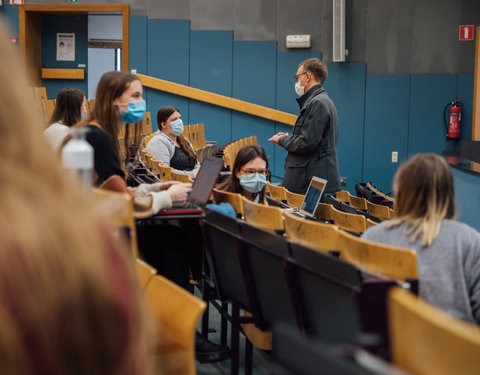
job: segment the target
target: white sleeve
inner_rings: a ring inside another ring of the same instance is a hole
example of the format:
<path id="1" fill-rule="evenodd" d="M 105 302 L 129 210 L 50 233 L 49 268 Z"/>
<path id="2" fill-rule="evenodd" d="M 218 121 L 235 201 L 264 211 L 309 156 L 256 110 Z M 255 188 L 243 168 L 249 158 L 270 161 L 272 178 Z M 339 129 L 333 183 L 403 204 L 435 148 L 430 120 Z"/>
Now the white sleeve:
<path id="1" fill-rule="evenodd" d="M 172 201 L 168 192 L 166 191 L 163 191 L 159 192 L 150 192 L 149 195 L 151 195 L 153 199 L 152 207 L 154 212 L 157 212 L 163 209 L 168 208 L 172 206 Z"/>

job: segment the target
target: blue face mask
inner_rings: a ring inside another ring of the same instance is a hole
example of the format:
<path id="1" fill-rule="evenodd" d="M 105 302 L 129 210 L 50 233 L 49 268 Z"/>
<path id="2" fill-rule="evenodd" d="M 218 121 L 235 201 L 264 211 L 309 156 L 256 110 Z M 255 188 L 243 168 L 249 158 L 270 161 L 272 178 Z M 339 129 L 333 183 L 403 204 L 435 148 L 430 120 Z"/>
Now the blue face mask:
<path id="1" fill-rule="evenodd" d="M 245 175 L 241 175 L 240 178 L 240 183 L 245 190 L 251 193 L 258 193 L 263 190 L 263 189 L 267 183 L 266 176 L 255 173 L 257 174 Z"/>
<path id="2" fill-rule="evenodd" d="M 178 119 L 176 120 L 171 122 L 170 124 L 172 128 L 171 132 L 176 136 L 180 136 L 183 132 L 184 131 L 184 127 L 182 119 Z"/>
<path id="3" fill-rule="evenodd" d="M 140 121 L 141 121 L 145 114 L 146 110 L 146 103 L 143 99 L 139 101 L 131 102 L 127 103 L 127 111 L 120 110 L 120 113 L 124 122 L 127 123 L 136 123 Z"/>

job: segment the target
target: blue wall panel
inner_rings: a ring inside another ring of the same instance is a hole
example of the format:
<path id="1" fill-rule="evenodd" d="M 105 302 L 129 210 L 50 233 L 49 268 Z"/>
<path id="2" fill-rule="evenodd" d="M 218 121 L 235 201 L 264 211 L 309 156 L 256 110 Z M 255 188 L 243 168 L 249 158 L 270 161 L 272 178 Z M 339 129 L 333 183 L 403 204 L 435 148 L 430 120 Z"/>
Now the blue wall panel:
<path id="1" fill-rule="evenodd" d="M 339 116 L 339 136 L 337 146 L 337 152 L 340 172 L 340 176 L 348 178 L 347 185 L 344 189 L 349 190 L 352 194 L 355 192 L 354 187 L 355 183 L 363 180 L 362 171 L 363 155 L 364 120 L 366 65 L 363 63 L 327 63 L 328 75 L 325 86 L 329 95 L 334 102 Z"/>
<path id="2" fill-rule="evenodd" d="M 453 141 L 446 141 L 446 132 L 443 120 L 443 112 L 445 105 L 456 98 L 457 86 L 457 75 L 418 74 L 411 76 L 410 103 L 410 113 L 408 151 L 409 156 L 419 153 L 432 153 L 441 154 L 442 151 L 453 148 Z"/>
<path id="3" fill-rule="evenodd" d="M 233 31 L 191 31 L 190 36 L 190 86 L 230 97 L 232 94 L 232 65 Z M 200 101 L 190 100 L 190 106 L 189 123 L 204 123 L 205 127 L 205 133 L 208 140 L 216 141 L 220 145 L 231 141 L 231 111 L 222 107 L 211 105 Z"/>
<path id="4" fill-rule="evenodd" d="M 276 94 L 276 42 L 253 42 L 234 42 L 233 65 L 233 97 L 250 102 L 271 108 L 275 108 Z M 233 140 L 255 135 L 257 136 L 258 143 L 264 148 L 266 153 L 269 158 L 269 167 L 273 173 L 275 170 L 275 161 L 274 154 L 276 146 L 267 140 L 275 133 L 275 122 L 234 111 L 232 114 L 232 138 Z"/>
<path id="5" fill-rule="evenodd" d="M 456 194 L 457 212 L 457 219 L 461 222 L 463 222 L 471 226 L 480 231 L 480 191 L 479 187 L 480 183 L 480 176 L 463 171 L 452 167 L 452 171 L 454 176 Z"/>
<path id="6" fill-rule="evenodd" d="M 87 90 L 88 60 L 88 21 L 87 16 L 75 15 L 76 16 L 62 15 L 42 15 L 42 68 L 76 69 L 80 63 L 85 65 L 85 80 L 68 80 L 46 79 L 42 80 L 42 85 L 46 87 L 47 91 L 48 98 L 55 98 L 60 90 L 66 87 L 74 87 L 83 90 L 86 94 Z M 56 43 L 57 33 L 75 33 L 75 61 L 56 61 Z"/>
<path id="7" fill-rule="evenodd" d="M 0 15 L 2 15 L 7 22 L 6 23 L 11 32 L 11 36 L 19 37 L 19 17 L 18 6 L 16 5 L 2 5 L 4 6 L 0 6 Z"/>
<path id="8" fill-rule="evenodd" d="M 367 75 L 366 88 L 365 129 L 364 154 L 364 180 L 373 182 L 379 189 L 387 193 L 391 191 L 392 181 L 393 176 L 399 164 L 406 159 L 407 153 L 408 127 L 409 93 L 409 75 Z M 399 163 L 395 164 L 391 162 L 391 151 L 398 151 Z"/>
<path id="9" fill-rule="evenodd" d="M 147 74 L 154 77 L 163 79 L 185 85 L 189 85 L 189 64 L 190 26 L 189 21 L 181 20 L 148 20 L 147 51 Z M 168 105 L 173 105 L 178 108 L 181 112 L 184 123 L 189 123 L 189 102 L 187 98 L 166 93 L 155 90 L 148 90 L 147 97 L 147 109 L 152 113 L 152 125 L 156 129 L 156 114 L 159 108 Z"/>
<path id="10" fill-rule="evenodd" d="M 129 21 L 129 70 L 135 69 L 138 73 L 147 74 L 147 16 L 130 16 Z"/>
<path id="11" fill-rule="evenodd" d="M 461 139 L 470 140 L 472 139 L 472 122 L 473 100 L 474 76 L 473 74 L 459 74 L 458 77 L 458 81 L 457 98 L 462 99 L 463 107 L 461 126 Z M 457 146 L 457 150 L 460 148 Z"/>

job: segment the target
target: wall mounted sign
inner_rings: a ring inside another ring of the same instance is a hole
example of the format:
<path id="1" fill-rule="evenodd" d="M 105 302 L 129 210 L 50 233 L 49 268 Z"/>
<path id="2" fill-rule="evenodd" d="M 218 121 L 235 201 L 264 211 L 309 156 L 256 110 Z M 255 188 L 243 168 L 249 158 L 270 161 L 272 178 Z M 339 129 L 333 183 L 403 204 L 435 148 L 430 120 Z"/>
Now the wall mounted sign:
<path id="1" fill-rule="evenodd" d="M 459 39 L 460 41 L 464 41 L 473 40 L 474 38 L 474 25 L 460 25 L 459 28 Z"/>
<path id="2" fill-rule="evenodd" d="M 75 61 L 75 33 L 57 33 L 57 52 L 56 61 Z"/>

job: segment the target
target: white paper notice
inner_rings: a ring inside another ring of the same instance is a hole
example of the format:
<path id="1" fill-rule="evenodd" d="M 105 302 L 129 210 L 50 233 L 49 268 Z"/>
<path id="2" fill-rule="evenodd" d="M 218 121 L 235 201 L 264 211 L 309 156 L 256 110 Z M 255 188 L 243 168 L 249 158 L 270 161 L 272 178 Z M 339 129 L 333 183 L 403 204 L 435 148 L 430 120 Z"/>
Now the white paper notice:
<path id="1" fill-rule="evenodd" d="M 75 33 L 57 33 L 57 54 L 56 61 L 75 61 Z"/>

